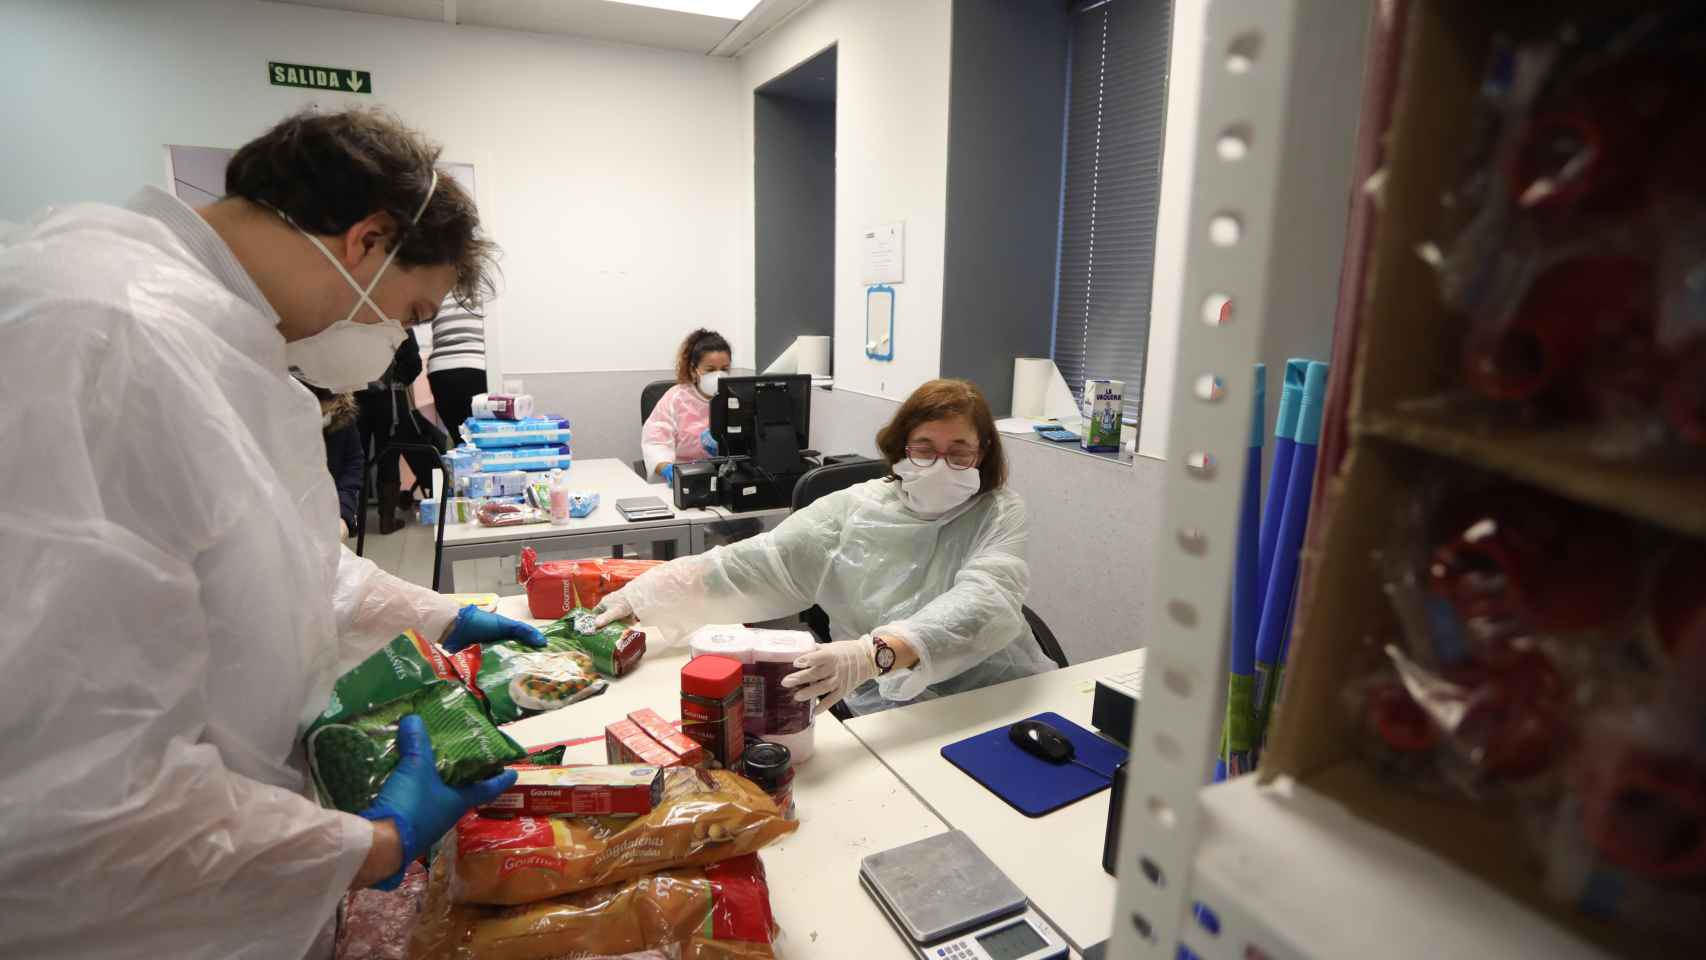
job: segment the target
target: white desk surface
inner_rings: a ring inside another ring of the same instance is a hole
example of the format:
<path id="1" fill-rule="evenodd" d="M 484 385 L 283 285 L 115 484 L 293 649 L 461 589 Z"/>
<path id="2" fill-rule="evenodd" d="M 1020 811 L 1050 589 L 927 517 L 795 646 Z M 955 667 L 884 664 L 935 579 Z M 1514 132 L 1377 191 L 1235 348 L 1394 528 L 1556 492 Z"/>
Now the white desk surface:
<path id="1" fill-rule="evenodd" d="M 1025 892 L 1039 911 L 1080 951 L 1110 937 L 1117 884 L 1100 866 L 1111 792 L 1106 790 L 1039 818 L 1027 818 L 939 755 L 943 745 L 1049 710 L 1089 729 L 1095 678 L 1141 669 L 1145 653 L 1139 649 L 987 688 L 852 719 L 845 726 L 949 825 L 964 832 Z"/>
<path id="2" fill-rule="evenodd" d="M 859 862 L 864 856 L 947 831 L 947 827 L 841 724 L 826 714 L 818 718 L 813 758 L 797 768 L 794 787 L 800 830 L 760 854 L 766 870 L 773 910 L 784 934 L 778 951 L 791 958 L 858 956 L 864 960 L 913 956 L 857 881 Z M 597 741 L 567 750 L 567 762 L 605 763 L 602 728 L 634 710 L 651 707 L 668 720 L 679 716 L 679 669 L 687 660 L 685 647 L 650 646 L 633 674 L 611 682 L 603 695 L 504 727 L 525 747 L 582 737 L 597 737 Z M 543 625 L 529 616 L 525 596 L 500 600 L 499 613 Z"/>
<path id="3" fill-rule="evenodd" d="M 576 492 L 597 492 L 600 496 L 600 506 L 585 518 L 572 519 L 565 524 L 528 524 L 506 527 L 486 527 L 475 522 L 445 523 L 444 542 L 447 546 L 515 540 L 542 540 L 555 537 L 623 530 L 642 530 L 659 527 L 678 527 L 687 522 L 684 513 L 700 511 L 677 512 L 676 518 L 651 521 L 629 522 L 616 510 L 615 500 L 634 497 L 659 496 L 666 504 L 670 502 L 669 490 L 661 485 L 647 485 L 623 460 L 607 459 L 575 460 L 568 472 L 571 488 Z"/>

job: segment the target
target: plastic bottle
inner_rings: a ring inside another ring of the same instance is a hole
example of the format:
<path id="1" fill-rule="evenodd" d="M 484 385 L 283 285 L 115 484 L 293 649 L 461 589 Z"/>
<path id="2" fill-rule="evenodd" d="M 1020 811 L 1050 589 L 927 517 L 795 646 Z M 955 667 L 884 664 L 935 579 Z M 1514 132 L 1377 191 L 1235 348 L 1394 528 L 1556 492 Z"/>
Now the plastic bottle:
<path id="1" fill-rule="evenodd" d="M 560 470 L 552 470 L 550 480 L 550 520 L 555 525 L 567 524 L 570 518 L 570 492 L 566 473 Z"/>

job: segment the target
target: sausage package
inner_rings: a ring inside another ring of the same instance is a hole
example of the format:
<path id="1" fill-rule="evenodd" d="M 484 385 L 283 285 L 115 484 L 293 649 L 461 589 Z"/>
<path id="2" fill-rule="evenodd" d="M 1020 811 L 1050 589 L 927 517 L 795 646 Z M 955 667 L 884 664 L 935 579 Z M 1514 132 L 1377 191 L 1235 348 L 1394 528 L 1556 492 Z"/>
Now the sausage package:
<path id="1" fill-rule="evenodd" d="M 620 589 L 642 574 L 661 565 L 661 561 L 609 558 L 540 562 L 533 547 L 523 548 L 517 581 L 526 587 L 530 610 L 535 619 L 560 619 L 577 608 L 592 609 L 608 594 Z"/>
<path id="2" fill-rule="evenodd" d="M 617 884 L 524 905 L 499 907 L 452 903 L 449 856 L 436 859 L 428 884 L 425 907 L 409 943 L 412 960 L 542 960 L 562 958 L 650 957 L 706 960 L 773 960 L 776 929 L 763 868 L 756 855 L 749 854 L 704 867 L 669 870 Z"/>
<path id="3" fill-rule="evenodd" d="M 798 824 L 786 819 L 764 791 L 735 773 L 682 767 L 663 770 L 662 797 L 652 810 L 641 817 L 604 817 L 491 819 L 470 812 L 457 824 L 454 841 L 445 844 L 443 856 L 451 861 L 451 895 L 456 902 L 496 905 L 523 904 L 635 879 L 661 870 L 707 865 L 751 853 L 794 831 Z"/>

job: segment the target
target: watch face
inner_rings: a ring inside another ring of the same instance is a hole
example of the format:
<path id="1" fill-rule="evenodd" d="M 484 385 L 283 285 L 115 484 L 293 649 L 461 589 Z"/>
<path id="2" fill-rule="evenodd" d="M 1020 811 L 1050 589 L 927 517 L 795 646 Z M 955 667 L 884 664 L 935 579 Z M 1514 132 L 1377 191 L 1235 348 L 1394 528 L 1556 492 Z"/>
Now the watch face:
<path id="1" fill-rule="evenodd" d="M 883 643 L 878 642 L 873 656 L 880 672 L 886 672 L 893 668 L 897 655 L 895 650 Z"/>

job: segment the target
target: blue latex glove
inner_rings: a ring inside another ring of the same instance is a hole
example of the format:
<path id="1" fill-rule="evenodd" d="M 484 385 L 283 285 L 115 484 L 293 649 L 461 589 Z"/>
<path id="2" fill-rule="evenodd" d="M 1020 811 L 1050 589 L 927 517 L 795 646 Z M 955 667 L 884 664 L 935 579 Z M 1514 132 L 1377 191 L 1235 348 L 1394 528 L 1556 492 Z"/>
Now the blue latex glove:
<path id="1" fill-rule="evenodd" d="M 700 439 L 703 447 L 710 457 L 715 457 L 719 456 L 719 445 L 708 429 L 701 432 Z"/>
<path id="2" fill-rule="evenodd" d="M 673 485 L 674 464 L 666 464 L 660 469 L 660 474 L 664 482 Z"/>
<path id="3" fill-rule="evenodd" d="M 540 631 L 529 624 L 470 606 L 459 611 L 442 646 L 449 652 L 454 653 L 473 644 L 486 644 L 509 640 L 517 640 L 534 647 L 544 647 L 547 641 Z"/>
<path id="4" fill-rule="evenodd" d="M 418 715 L 410 714 L 401 719 L 397 730 L 401 761 L 385 782 L 374 804 L 359 815 L 371 821 L 392 820 L 398 832 L 402 848 L 402 866 L 395 875 L 375 885 L 378 890 L 394 890 L 399 885 L 409 864 L 421 856 L 470 809 L 491 802 L 517 780 L 516 771 L 506 770 L 491 778 L 458 789 L 443 783 L 435 767 L 434 753 L 423 721 Z"/>

